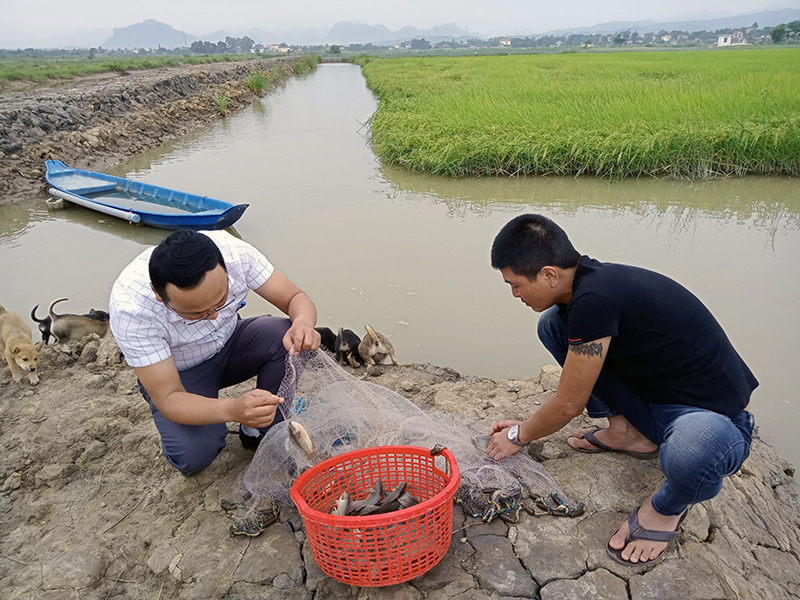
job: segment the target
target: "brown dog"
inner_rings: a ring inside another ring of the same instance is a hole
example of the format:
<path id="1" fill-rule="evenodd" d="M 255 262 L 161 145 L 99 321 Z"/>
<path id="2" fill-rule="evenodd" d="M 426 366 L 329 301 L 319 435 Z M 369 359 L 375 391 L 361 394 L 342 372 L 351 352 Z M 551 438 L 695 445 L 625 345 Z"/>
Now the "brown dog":
<path id="1" fill-rule="evenodd" d="M 36 370 L 36 361 L 38 352 L 43 342 L 33 345 L 32 340 L 32 332 L 19 313 L 8 311 L 0 304 L 0 349 L 8 365 L 15 382 L 20 382 L 22 377 L 22 371 L 27 372 L 31 385 L 39 384 L 39 379 Z"/>
<path id="2" fill-rule="evenodd" d="M 58 315 L 54 311 L 54 307 L 58 303 L 68 300 L 68 298 L 60 298 L 52 301 L 48 309 L 50 321 L 50 331 L 58 343 L 68 343 L 78 341 L 84 337 L 93 333 L 101 337 L 105 335 L 109 328 L 107 313 L 103 312 L 104 319 L 98 316 L 67 314 Z M 93 311 L 97 314 L 102 311 Z"/>
<path id="3" fill-rule="evenodd" d="M 375 331 L 370 325 L 366 325 L 367 335 L 363 338 L 358 347 L 358 352 L 365 362 L 373 366 L 389 356 L 394 365 L 399 365 L 393 346 L 387 337 Z"/>

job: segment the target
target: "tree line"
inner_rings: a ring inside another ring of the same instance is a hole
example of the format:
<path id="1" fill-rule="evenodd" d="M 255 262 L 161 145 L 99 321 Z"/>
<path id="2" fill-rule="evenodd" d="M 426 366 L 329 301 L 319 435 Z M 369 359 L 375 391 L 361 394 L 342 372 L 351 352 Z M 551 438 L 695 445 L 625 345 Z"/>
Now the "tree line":
<path id="1" fill-rule="evenodd" d="M 191 50 L 196 54 L 225 54 L 229 53 L 236 54 L 248 54 L 255 45 L 255 41 L 247 36 L 240 38 L 236 38 L 229 36 L 224 41 L 220 41 L 216 43 L 205 41 L 195 41 L 190 46 Z"/>

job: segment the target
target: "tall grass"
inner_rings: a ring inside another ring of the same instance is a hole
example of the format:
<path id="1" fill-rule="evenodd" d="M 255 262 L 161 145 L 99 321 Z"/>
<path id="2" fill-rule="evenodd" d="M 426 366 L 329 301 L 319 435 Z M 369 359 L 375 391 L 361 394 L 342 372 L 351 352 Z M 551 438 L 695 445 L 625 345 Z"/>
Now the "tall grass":
<path id="1" fill-rule="evenodd" d="M 219 93 L 216 100 L 217 108 L 219 112 L 222 116 L 226 116 L 228 108 L 230 104 L 230 100 L 226 90 L 219 91 Z"/>
<path id="2" fill-rule="evenodd" d="M 269 87 L 269 76 L 261 70 L 255 69 L 250 74 L 248 80 L 248 86 L 252 92 L 258 95 L 261 95 L 265 89 Z"/>
<path id="3" fill-rule="evenodd" d="M 379 109 L 370 121 L 374 151 L 386 162 L 423 172 L 454 175 L 525 174 L 595 174 L 612 177 L 677 175 L 698 178 L 724 174 L 800 174 L 800 49 L 769 49 L 728 52 L 632 53 L 360 60 L 368 85 L 380 97 Z"/>

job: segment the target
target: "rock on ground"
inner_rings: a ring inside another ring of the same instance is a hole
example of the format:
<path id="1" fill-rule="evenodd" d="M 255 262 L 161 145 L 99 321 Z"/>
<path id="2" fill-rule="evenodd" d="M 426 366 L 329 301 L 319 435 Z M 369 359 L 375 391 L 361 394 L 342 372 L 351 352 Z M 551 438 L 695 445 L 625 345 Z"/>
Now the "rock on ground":
<path id="1" fill-rule="evenodd" d="M 164 461 L 149 409 L 138 393 L 134 372 L 123 364 L 111 337 L 65 346 L 45 346 L 40 359 L 41 385 L 13 382 L 5 365 L 0 365 L 0 544 L 0 588 L 3 599 L 249 599 L 307 600 L 323 598 L 378 600 L 619 599 L 787 599 L 800 597 L 800 504 L 791 466 L 758 437 L 742 472 L 726 480 L 720 496 L 693 508 L 679 537 L 657 566 L 625 567 L 606 557 L 606 541 L 628 515 L 662 479 L 657 462 L 607 454 L 594 456 L 570 452 L 563 438 L 591 422 L 578 418 L 566 430 L 538 442 L 531 449 L 570 496 L 586 501 L 587 513 L 577 519 L 523 516 L 520 525 L 482 524 L 454 508 L 451 547 L 436 568 L 408 583 L 382 588 L 354 588 L 329 579 L 316 565 L 297 510 L 283 506 L 280 521 L 257 538 L 227 537 L 233 516 L 220 508 L 253 454 L 242 449 L 236 436 L 207 471 L 185 478 Z M 559 369 L 550 367 L 537 377 L 500 381 L 462 376 L 451 369 L 425 365 L 381 365 L 353 372 L 396 391 L 423 407 L 470 413 L 488 426 L 500 417 L 521 418 L 536 410 L 558 384 Z"/>

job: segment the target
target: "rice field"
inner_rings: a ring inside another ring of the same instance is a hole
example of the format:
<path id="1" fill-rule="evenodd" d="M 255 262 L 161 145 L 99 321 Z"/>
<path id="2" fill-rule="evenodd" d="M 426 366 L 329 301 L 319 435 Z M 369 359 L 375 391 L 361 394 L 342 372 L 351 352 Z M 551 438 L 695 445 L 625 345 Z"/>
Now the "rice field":
<path id="1" fill-rule="evenodd" d="M 157 56 L 122 58 L 57 57 L 53 58 L 31 57 L 0 57 L 0 84 L 12 81 L 26 81 L 43 82 L 54 79 L 66 79 L 106 72 L 138 70 L 183 64 L 203 64 L 213 62 L 226 62 L 252 59 L 251 55 L 204 55 L 202 56 Z"/>
<path id="2" fill-rule="evenodd" d="M 632 176 L 671 176 L 701 178 L 732 174 L 800 174 L 800 48 L 683 52 L 626 52 L 622 53 L 389 59 L 360 59 L 368 86 L 379 96 L 379 107 L 370 122 L 373 149 L 384 162 L 420 172 L 451 175 L 544 174 L 570 175 L 591 174 L 616 178 Z"/>

